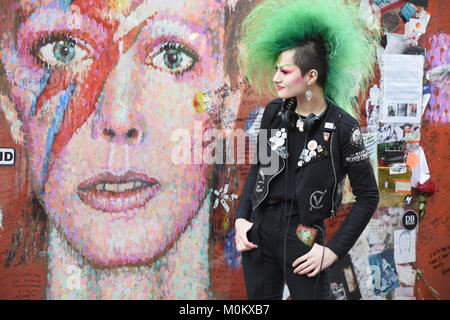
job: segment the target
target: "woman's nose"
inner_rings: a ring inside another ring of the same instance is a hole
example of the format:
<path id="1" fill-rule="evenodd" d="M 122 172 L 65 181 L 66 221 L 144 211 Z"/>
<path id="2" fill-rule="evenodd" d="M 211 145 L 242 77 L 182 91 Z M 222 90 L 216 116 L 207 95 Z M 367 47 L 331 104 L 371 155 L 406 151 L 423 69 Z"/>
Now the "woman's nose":
<path id="1" fill-rule="evenodd" d="M 279 75 L 278 71 L 277 70 L 273 77 L 273 81 L 274 83 L 278 83 L 280 82 Z"/>

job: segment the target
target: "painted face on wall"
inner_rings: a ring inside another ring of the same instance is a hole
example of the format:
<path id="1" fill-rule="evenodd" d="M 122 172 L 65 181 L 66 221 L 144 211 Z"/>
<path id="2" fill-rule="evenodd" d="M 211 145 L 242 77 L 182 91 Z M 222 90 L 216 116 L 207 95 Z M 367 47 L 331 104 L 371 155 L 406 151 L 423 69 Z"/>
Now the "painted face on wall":
<path id="1" fill-rule="evenodd" d="M 191 101 L 197 92 L 213 91 L 224 83 L 221 43 L 222 36 L 223 10 L 217 1 L 106 1 L 39 1 L 39 8 L 30 1 L 23 5 L 26 18 L 21 22 L 16 35 L 9 34 L 7 43 L 2 47 L 1 56 L 11 88 L 11 98 L 15 104 L 23 125 L 34 191 L 42 201 L 51 222 L 76 251 L 96 265 L 109 266 L 147 262 L 164 252 L 180 235 L 195 215 L 206 195 L 209 166 L 202 164 L 174 164 L 171 160 L 171 133 L 177 129 L 187 129 L 193 138 L 194 121 L 201 121 L 203 131 L 210 127 L 207 113 L 195 111 Z"/>
<path id="2" fill-rule="evenodd" d="M 275 74 L 273 80 L 277 88 L 278 97 L 285 99 L 288 98 L 299 96 L 306 91 L 306 85 L 304 79 L 302 75 L 299 67 L 295 65 L 294 58 L 294 50 L 287 50 L 282 52 L 278 57 L 277 62 L 275 68 Z"/>

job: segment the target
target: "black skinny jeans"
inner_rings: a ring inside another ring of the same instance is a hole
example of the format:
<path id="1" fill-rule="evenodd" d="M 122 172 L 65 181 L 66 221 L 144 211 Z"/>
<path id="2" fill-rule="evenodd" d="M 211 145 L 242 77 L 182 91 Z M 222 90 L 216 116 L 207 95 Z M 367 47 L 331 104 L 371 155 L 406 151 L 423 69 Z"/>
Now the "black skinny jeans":
<path id="1" fill-rule="evenodd" d="M 299 215 L 293 215 L 288 219 L 284 214 L 282 205 L 267 206 L 255 211 L 249 220 L 254 224 L 247 234 L 249 240 L 257 244 L 258 248 L 248 251 L 242 252 L 243 269 L 248 299 L 270 299 L 281 300 L 283 295 L 284 283 L 286 281 L 290 294 L 291 299 L 297 300 L 302 299 L 310 300 L 315 299 L 330 299 L 330 273 L 328 269 L 322 270 L 319 274 L 319 279 L 317 283 L 318 276 L 312 277 L 305 275 L 295 274 L 292 264 L 296 259 L 308 252 L 312 248 L 299 240 L 296 234 L 296 228 L 299 223 Z M 316 239 L 316 243 L 323 245 L 323 235 L 319 229 Z M 289 225 L 285 244 L 286 225 L 289 220 Z M 284 254 L 284 245 L 287 247 Z"/>

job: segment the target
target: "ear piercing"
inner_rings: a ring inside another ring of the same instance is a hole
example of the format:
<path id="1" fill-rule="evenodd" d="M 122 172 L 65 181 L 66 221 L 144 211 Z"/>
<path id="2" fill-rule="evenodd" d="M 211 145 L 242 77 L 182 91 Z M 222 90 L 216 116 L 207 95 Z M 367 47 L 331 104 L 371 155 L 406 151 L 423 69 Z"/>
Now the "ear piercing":
<path id="1" fill-rule="evenodd" d="M 311 101 L 312 97 L 312 92 L 310 87 L 308 84 L 308 90 L 305 92 L 305 96 L 308 101 Z"/>

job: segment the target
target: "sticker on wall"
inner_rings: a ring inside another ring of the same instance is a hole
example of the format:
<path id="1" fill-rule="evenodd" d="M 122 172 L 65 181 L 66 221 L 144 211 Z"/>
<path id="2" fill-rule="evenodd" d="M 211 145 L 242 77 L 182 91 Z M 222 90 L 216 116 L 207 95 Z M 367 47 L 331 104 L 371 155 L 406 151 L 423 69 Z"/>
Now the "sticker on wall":
<path id="1" fill-rule="evenodd" d="M 230 208 L 226 200 L 230 201 L 238 198 L 237 194 L 228 194 L 228 192 L 229 184 L 226 184 L 218 190 L 214 190 L 213 192 L 216 196 L 216 198 L 214 202 L 213 208 L 216 209 L 220 203 L 226 211 L 227 212 L 229 212 Z"/>
<path id="2" fill-rule="evenodd" d="M 206 92 L 200 92 L 196 93 L 192 101 L 194 109 L 196 113 L 201 113 L 205 112 L 209 114 L 213 108 L 212 101 L 212 93 L 208 91 Z"/>
<path id="3" fill-rule="evenodd" d="M 390 175 L 399 174 L 407 173 L 406 172 L 406 163 L 393 163 L 390 167 Z"/>
<path id="4" fill-rule="evenodd" d="M 13 165 L 15 161 L 15 150 L 12 148 L 0 148 L 0 165 Z"/>
<path id="5" fill-rule="evenodd" d="M 400 193 L 410 193 L 411 189 L 411 180 L 406 180 L 399 179 L 395 180 L 395 192 Z"/>
<path id="6" fill-rule="evenodd" d="M 410 194 L 409 194 L 405 196 L 404 201 L 405 206 L 411 206 L 413 203 L 413 196 Z"/>
<path id="7" fill-rule="evenodd" d="M 418 223 L 418 216 L 416 212 L 412 210 L 408 210 L 403 214 L 402 219 L 402 223 L 403 227 L 407 230 L 414 230 Z"/>

